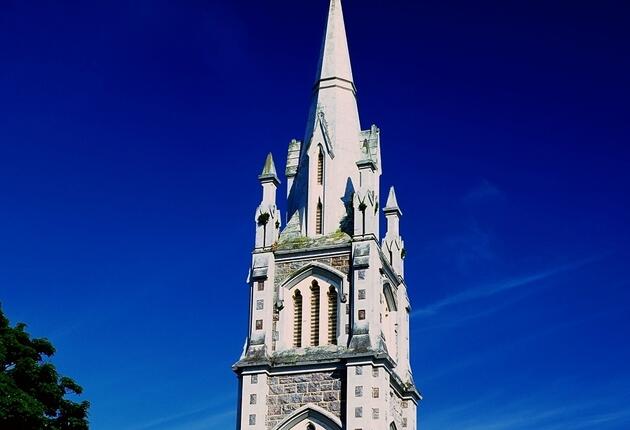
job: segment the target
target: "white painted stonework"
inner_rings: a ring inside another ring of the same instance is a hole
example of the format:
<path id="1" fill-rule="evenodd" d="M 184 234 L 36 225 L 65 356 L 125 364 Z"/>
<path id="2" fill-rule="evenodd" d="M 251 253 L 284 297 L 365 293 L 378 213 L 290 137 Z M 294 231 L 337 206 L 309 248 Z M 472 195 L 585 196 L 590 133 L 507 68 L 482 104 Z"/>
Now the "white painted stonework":
<path id="1" fill-rule="evenodd" d="M 255 213 L 256 237 L 250 272 L 249 332 L 242 357 L 233 367 L 240 380 L 238 430 L 416 429 L 416 411 L 421 397 L 413 381 L 409 358 L 409 324 L 410 306 L 404 276 L 404 242 L 400 234 L 401 211 L 393 187 L 389 192 L 385 207 L 381 207 L 380 188 L 381 165 L 380 130 L 375 126 L 361 131 L 341 1 L 331 0 L 326 29 L 304 141 L 295 139 L 289 144 L 286 171 L 288 212 L 283 218 L 277 206 L 277 189 L 280 183 L 273 158 L 269 155 L 259 179 L 263 188 L 261 202 Z M 388 229 L 382 239 L 380 233 L 380 210 L 385 214 Z"/>

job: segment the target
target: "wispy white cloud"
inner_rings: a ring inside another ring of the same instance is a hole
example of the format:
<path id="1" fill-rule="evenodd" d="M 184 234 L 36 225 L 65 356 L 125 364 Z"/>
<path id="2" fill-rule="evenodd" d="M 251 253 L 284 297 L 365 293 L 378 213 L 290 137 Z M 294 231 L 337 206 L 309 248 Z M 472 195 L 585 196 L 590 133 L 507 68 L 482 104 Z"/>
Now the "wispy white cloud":
<path id="1" fill-rule="evenodd" d="M 487 264 L 497 259 L 497 256 L 493 248 L 493 244 L 494 240 L 492 234 L 482 227 L 478 221 L 473 218 L 467 222 L 465 230 L 458 234 L 444 239 L 438 246 L 449 260 L 454 259 L 457 270 L 464 273 L 468 273 L 472 271 L 476 271 L 480 264 Z"/>
<path id="2" fill-rule="evenodd" d="M 171 425 L 163 427 L 164 429 L 173 430 L 212 430 L 218 428 L 233 428 L 236 424 L 235 406 L 231 408 L 215 412 L 207 416 L 176 425 Z"/>
<path id="3" fill-rule="evenodd" d="M 573 430 L 576 430 L 588 428 L 600 428 L 603 424 L 622 423 L 628 423 L 630 420 L 630 410 L 625 409 L 616 411 L 592 415 L 580 418 L 580 421 L 569 427 Z M 555 429 L 547 429 L 550 430 L 557 430 Z"/>
<path id="4" fill-rule="evenodd" d="M 502 343 L 497 344 L 487 349 L 481 350 L 450 362 L 434 370 L 419 380 L 421 385 L 429 381 L 438 380 L 454 373 L 460 372 L 464 369 L 475 366 L 487 367 L 492 363 L 502 360 L 504 356 L 512 351 L 518 346 L 522 346 L 532 342 L 538 342 L 544 337 L 556 335 L 560 332 L 580 325 L 591 324 L 593 321 L 603 317 L 609 317 L 614 312 L 608 309 L 604 309 L 599 312 L 593 312 L 572 320 L 567 320 L 551 325 L 546 325 L 538 329 L 529 331 L 527 334 L 519 337 L 514 337 Z M 620 308 L 614 311 L 615 312 L 625 312 L 625 308 Z"/>
<path id="5" fill-rule="evenodd" d="M 504 414 L 495 418 L 488 418 L 479 422 L 457 427 L 462 430 L 515 430 L 535 428 L 541 430 L 571 430 L 594 429 L 606 424 L 620 424 L 627 423 L 630 418 L 630 411 L 622 409 L 610 412 L 581 412 L 586 408 L 592 407 L 592 404 L 585 403 L 548 409 L 527 409 Z"/>
<path id="6" fill-rule="evenodd" d="M 203 430 L 215 428 L 219 424 L 234 421 L 236 405 L 232 405 L 219 409 L 214 406 L 197 408 L 156 418 L 143 423 L 140 423 L 128 428 L 127 430 L 159 430 L 163 429 L 174 430 Z M 209 403 L 217 403 L 210 400 Z"/>
<path id="7" fill-rule="evenodd" d="M 463 311 L 456 314 L 450 314 L 443 318 L 437 318 L 430 323 L 425 323 L 414 328 L 418 332 L 430 332 L 439 329 L 458 327 L 468 322 L 491 315 L 513 305 L 532 293 L 538 289 L 533 288 L 526 291 L 513 295 L 509 298 L 501 300 L 500 302 L 493 306 L 476 307 L 471 311 Z"/>
<path id="8" fill-rule="evenodd" d="M 468 192 L 462 199 L 464 203 L 469 204 L 476 203 L 481 201 L 490 199 L 495 198 L 500 198 L 504 196 L 504 193 L 495 185 L 486 179 L 483 179 L 480 184 L 479 184 Z"/>
<path id="9" fill-rule="evenodd" d="M 448 307 L 463 303 L 493 296 L 500 293 L 519 288 L 543 281 L 559 274 L 577 269 L 598 259 L 598 257 L 591 258 L 559 266 L 535 273 L 503 280 L 495 283 L 483 285 L 457 293 L 435 302 L 413 312 L 411 316 L 418 317 L 424 317 L 433 315 Z"/>
<path id="10" fill-rule="evenodd" d="M 504 404 L 498 399 L 499 408 L 496 400 L 485 401 L 485 404 L 494 404 L 493 408 L 485 408 L 482 413 L 471 403 L 465 403 L 460 407 L 446 409 L 431 417 L 424 427 L 431 428 L 437 428 L 467 430 L 522 430 L 535 428 L 541 430 L 577 430 L 601 428 L 606 425 L 619 426 L 630 422 L 630 410 L 624 407 L 623 402 L 616 398 L 606 398 L 583 401 L 569 401 L 563 396 L 554 396 L 553 390 L 547 390 L 534 395 Z"/>

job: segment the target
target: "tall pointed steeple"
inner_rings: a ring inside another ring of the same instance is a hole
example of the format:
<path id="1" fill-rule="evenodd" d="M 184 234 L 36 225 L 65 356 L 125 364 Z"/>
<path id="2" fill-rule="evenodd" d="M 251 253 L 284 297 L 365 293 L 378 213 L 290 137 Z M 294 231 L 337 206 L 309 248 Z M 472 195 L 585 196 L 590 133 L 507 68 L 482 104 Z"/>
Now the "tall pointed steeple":
<path id="1" fill-rule="evenodd" d="M 360 124 L 356 99 L 356 87 L 354 82 L 341 0 L 330 0 L 329 12 L 325 31 L 320 53 L 313 98 L 306 136 L 307 145 L 314 132 L 313 127 L 317 127 L 317 122 L 322 119 L 327 129 L 333 149 L 348 150 L 345 145 L 351 145 L 353 150 L 360 148 L 356 133 L 360 131 Z M 337 141 L 348 138 L 347 133 L 352 133 L 352 142 Z"/>
<path id="2" fill-rule="evenodd" d="M 321 48 L 317 75 L 306 129 L 304 142 L 301 146 L 300 160 L 295 181 L 290 184 L 289 201 L 289 218 L 296 211 L 300 212 L 303 233 L 309 236 L 326 235 L 339 230 L 346 220 L 351 218 L 348 209 L 352 202 L 352 195 L 359 185 L 359 171 L 356 163 L 366 157 L 362 150 L 363 141 L 356 98 L 356 88 L 354 84 L 341 0 L 330 0 L 330 4 L 325 33 Z"/>
<path id="3" fill-rule="evenodd" d="M 336 78 L 343 80 L 350 84 L 354 88 L 351 63 L 349 53 L 341 0 L 331 0 L 325 34 L 321 49 L 320 60 L 317 76 L 317 83 L 321 83 L 321 81 Z"/>
<path id="4" fill-rule="evenodd" d="M 404 273 L 405 250 L 399 227 L 402 214 L 393 187 L 383 209 L 387 222 L 387 232 L 380 245 L 380 182 L 381 170 L 380 130 L 375 124 L 366 130 L 361 130 L 341 0 L 330 0 L 329 9 L 304 141 L 293 139 L 289 144 L 285 171 L 288 193 L 286 227 L 282 229 L 276 198 L 279 182 L 277 170 L 270 153 L 259 177 L 262 188 L 262 199 L 255 212 L 256 239 L 249 274 L 249 330 L 242 357 L 233 367 L 239 378 L 238 430 L 299 429 L 417 429 L 416 411 L 421 397 L 414 384 L 410 366 L 409 325 L 411 308 Z"/>

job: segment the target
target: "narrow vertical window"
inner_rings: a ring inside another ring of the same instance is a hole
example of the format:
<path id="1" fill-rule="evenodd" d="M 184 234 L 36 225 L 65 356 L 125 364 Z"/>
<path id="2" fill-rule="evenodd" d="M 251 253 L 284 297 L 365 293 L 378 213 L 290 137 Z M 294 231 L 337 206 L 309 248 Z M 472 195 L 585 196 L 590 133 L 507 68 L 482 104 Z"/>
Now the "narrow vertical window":
<path id="1" fill-rule="evenodd" d="M 328 343 L 331 345 L 337 345 L 337 294 L 335 288 L 331 286 L 328 293 Z"/>
<path id="2" fill-rule="evenodd" d="M 319 328 L 320 306 L 320 289 L 319 285 L 317 281 L 313 281 L 311 288 L 311 346 L 319 346 Z"/>
<path id="3" fill-rule="evenodd" d="M 317 183 L 322 186 L 323 182 L 324 160 L 324 155 L 320 148 L 320 150 L 318 155 L 317 166 Z"/>
<path id="4" fill-rule="evenodd" d="M 300 348 L 302 345 L 302 296 L 299 290 L 295 292 L 294 299 L 294 325 L 293 340 L 293 344 L 295 348 Z"/>
<path id="5" fill-rule="evenodd" d="M 320 199 L 318 203 L 316 213 L 316 234 L 320 235 L 323 234 L 323 215 L 322 217 L 323 207 Z"/>
<path id="6" fill-rule="evenodd" d="M 361 211 L 362 217 L 362 235 L 365 235 L 366 233 L 366 213 L 367 205 L 363 202 L 359 204 L 359 210 Z"/>

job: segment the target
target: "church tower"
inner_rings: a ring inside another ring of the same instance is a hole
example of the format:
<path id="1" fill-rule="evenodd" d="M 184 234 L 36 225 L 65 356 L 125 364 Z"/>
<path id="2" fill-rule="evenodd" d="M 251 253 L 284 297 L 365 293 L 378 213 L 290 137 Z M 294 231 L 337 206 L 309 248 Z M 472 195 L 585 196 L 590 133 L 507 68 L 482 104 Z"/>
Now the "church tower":
<path id="1" fill-rule="evenodd" d="M 256 236 L 250 273 L 249 331 L 242 357 L 234 366 L 240 385 L 237 429 L 242 430 L 366 430 L 417 429 L 416 410 L 421 397 L 414 384 L 409 359 L 409 324 L 410 306 L 404 275 L 404 243 L 400 234 L 401 211 L 393 187 L 388 193 L 385 206 L 381 209 L 380 183 L 381 169 L 380 131 L 375 125 L 366 130 L 361 128 L 343 15 L 341 0 L 330 0 L 329 12 L 304 140 L 292 140 L 289 145 L 285 174 L 287 185 L 287 225 L 283 226 L 276 199 L 280 181 L 271 153 L 267 158 L 259 178 L 262 188 L 262 198 L 254 217 Z M 379 221 L 382 209 L 387 224 L 382 242 Z"/>

